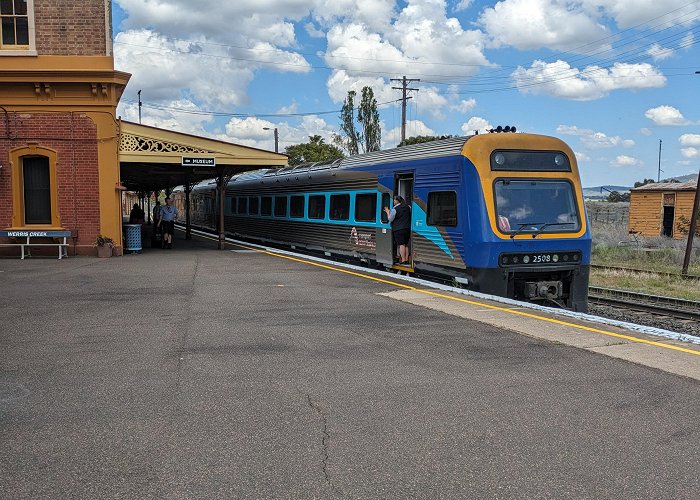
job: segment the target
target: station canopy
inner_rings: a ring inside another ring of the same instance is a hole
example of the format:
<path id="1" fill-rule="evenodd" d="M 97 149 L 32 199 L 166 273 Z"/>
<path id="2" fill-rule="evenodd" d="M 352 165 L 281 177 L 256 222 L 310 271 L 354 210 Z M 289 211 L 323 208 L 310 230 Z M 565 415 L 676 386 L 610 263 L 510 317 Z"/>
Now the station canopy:
<path id="1" fill-rule="evenodd" d="M 119 147 L 120 176 L 122 185 L 130 191 L 147 192 L 174 188 L 181 185 L 192 184 L 222 175 L 226 176 L 245 171 L 263 168 L 273 168 L 287 166 L 287 155 L 212 139 L 167 130 L 126 121 L 121 121 L 121 131 Z"/>

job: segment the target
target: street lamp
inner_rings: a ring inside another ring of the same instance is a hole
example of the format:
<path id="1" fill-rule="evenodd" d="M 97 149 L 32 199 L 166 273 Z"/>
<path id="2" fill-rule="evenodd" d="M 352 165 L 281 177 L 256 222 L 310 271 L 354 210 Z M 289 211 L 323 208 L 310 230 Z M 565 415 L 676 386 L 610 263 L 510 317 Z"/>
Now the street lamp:
<path id="1" fill-rule="evenodd" d="M 274 130 L 275 150 L 276 153 L 278 153 L 278 142 L 279 144 L 278 135 L 278 130 L 275 126 L 275 128 L 263 127 L 263 130 Z"/>

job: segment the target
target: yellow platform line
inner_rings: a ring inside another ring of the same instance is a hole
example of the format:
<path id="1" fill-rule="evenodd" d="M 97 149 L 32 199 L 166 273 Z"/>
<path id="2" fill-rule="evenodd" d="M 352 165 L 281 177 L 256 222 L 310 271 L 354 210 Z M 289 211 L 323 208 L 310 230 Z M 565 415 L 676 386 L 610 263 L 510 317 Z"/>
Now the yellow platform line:
<path id="1" fill-rule="evenodd" d="M 242 248 L 251 249 L 276 257 L 311 265 L 322 268 L 351 275 L 433 296 L 499 311 L 505 312 L 560 325 L 639 343 L 663 348 L 700 356 L 700 350 L 691 349 L 664 343 L 612 332 L 598 328 L 590 327 L 552 318 L 544 317 L 536 314 L 488 304 L 415 287 L 407 284 L 393 281 L 313 261 L 286 255 L 267 250 L 263 250 L 239 244 L 228 243 Z"/>

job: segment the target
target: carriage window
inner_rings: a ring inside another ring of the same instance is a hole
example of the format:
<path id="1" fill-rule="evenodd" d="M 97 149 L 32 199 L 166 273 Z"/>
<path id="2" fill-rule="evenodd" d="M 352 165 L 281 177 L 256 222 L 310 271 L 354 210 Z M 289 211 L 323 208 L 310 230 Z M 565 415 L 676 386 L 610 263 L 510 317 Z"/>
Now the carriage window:
<path id="1" fill-rule="evenodd" d="M 295 196 L 291 196 L 290 201 L 290 216 L 294 218 L 300 218 L 304 217 L 304 196 L 297 195 Z"/>
<path id="2" fill-rule="evenodd" d="M 236 198 L 234 197 L 230 197 L 230 196 L 226 198 L 226 215 L 230 215 L 235 213 L 236 203 Z"/>
<path id="3" fill-rule="evenodd" d="M 272 213 L 272 197 L 268 196 L 264 196 L 262 197 L 261 198 L 261 210 L 260 214 L 264 216 L 270 216 Z"/>
<path id="4" fill-rule="evenodd" d="M 275 196 L 274 212 L 275 217 L 286 217 L 287 213 L 287 200 L 286 196 Z"/>
<path id="5" fill-rule="evenodd" d="M 391 201 L 391 195 L 388 193 L 383 193 L 382 195 L 381 204 L 380 217 L 382 223 L 389 223 L 388 217 L 383 208 L 392 208 Z"/>
<path id="6" fill-rule="evenodd" d="M 237 213 L 240 214 L 246 214 L 247 212 L 247 198 L 245 197 L 238 197 L 238 201 L 237 204 L 238 208 Z"/>
<path id="7" fill-rule="evenodd" d="M 457 218 L 456 193 L 452 191 L 447 191 L 443 192 L 431 192 L 428 197 L 427 218 L 427 224 L 431 226 L 451 226 L 453 227 L 457 225 Z"/>
<path id="8" fill-rule="evenodd" d="M 309 196 L 308 213 L 308 217 L 311 219 L 325 219 L 325 211 L 326 197 L 323 195 L 315 195 Z"/>
<path id="9" fill-rule="evenodd" d="M 575 197 L 573 186 L 570 182 L 562 180 L 497 180 L 494 186 L 496 203 L 497 225 L 500 231 L 504 233 L 533 233 L 572 232 L 581 230 L 581 222 Z"/>
<path id="10" fill-rule="evenodd" d="M 335 195 L 330 195 L 330 220 L 349 220 L 350 198 L 350 194 L 339 194 Z"/>
<path id="11" fill-rule="evenodd" d="M 360 194 L 356 195 L 355 216 L 355 221 L 368 222 L 376 222 L 376 214 L 377 198 L 376 194 L 372 193 L 370 194 Z"/>
<path id="12" fill-rule="evenodd" d="M 259 213 L 259 201 L 258 197 L 250 197 L 249 200 L 249 209 L 248 213 L 251 215 L 258 215 Z"/>

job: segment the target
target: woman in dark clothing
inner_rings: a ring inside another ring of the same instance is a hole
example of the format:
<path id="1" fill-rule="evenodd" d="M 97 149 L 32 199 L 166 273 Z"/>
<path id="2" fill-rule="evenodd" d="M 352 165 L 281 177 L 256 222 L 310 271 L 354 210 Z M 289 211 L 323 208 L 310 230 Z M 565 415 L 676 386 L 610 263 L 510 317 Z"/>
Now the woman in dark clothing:
<path id="1" fill-rule="evenodd" d="M 405 200 L 400 196 L 397 195 L 393 197 L 394 206 L 390 209 L 387 207 L 384 208 L 392 228 L 392 233 L 396 244 L 399 250 L 400 264 L 409 264 L 409 255 L 408 244 L 410 239 L 411 217 L 411 210 Z"/>

